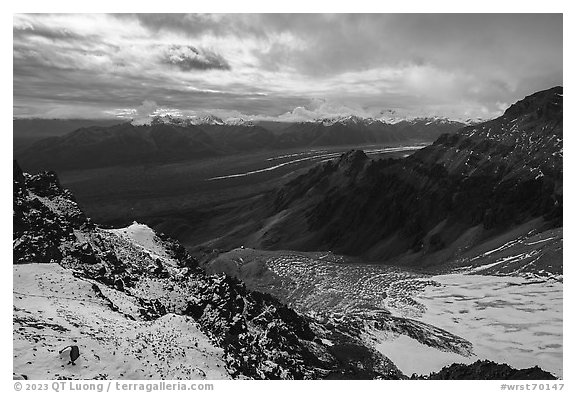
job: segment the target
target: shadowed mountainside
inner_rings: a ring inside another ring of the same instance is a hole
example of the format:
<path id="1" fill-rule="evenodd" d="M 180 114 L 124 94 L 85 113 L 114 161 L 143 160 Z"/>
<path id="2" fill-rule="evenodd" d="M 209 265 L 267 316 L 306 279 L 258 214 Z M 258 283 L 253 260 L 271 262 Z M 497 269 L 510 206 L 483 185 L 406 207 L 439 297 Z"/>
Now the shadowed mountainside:
<path id="1" fill-rule="evenodd" d="M 108 127 L 125 122 L 125 120 L 119 119 L 53 119 L 31 118 L 15 118 L 13 121 L 13 144 L 14 152 L 17 153 L 21 151 L 40 140 L 52 137 L 56 137 L 64 135 L 80 128 L 84 128 L 94 126 L 103 126 Z"/>

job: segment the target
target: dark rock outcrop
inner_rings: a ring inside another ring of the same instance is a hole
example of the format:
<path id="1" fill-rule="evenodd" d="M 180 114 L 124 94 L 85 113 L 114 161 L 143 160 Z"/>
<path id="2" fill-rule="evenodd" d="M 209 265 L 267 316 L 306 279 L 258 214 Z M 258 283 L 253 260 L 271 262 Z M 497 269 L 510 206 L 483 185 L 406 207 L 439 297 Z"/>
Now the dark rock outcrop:
<path id="1" fill-rule="evenodd" d="M 460 364 L 455 364 L 445 367 L 437 373 L 432 373 L 427 376 L 413 376 L 412 379 L 449 380 L 553 380 L 557 379 L 555 376 L 537 367 L 522 369 L 515 369 L 506 364 L 501 364 L 486 360 L 481 361 L 479 360 L 474 363 L 468 365 Z"/>
<path id="2" fill-rule="evenodd" d="M 13 196 L 13 257 L 14 263 L 44 262 L 59 262 L 62 257 L 61 242 L 73 239 L 73 229 L 88 222 L 72 199 L 68 199 L 69 195 L 61 187 L 53 173 L 45 172 L 34 175 L 23 174 L 18 164 L 14 161 Z M 62 214 L 57 213 L 46 205 L 45 198 L 55 198 L 54 205 L 61 202 L 55 209 L 61 209 Z"/>

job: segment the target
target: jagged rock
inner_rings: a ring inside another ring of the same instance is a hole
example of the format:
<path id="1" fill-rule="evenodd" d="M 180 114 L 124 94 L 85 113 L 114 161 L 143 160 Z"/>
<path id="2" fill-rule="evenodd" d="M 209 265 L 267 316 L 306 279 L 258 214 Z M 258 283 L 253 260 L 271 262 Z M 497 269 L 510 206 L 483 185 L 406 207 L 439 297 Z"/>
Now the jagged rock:
<path id="1" fill-rule="evenodd" d="M 323 344 L 312 327 L 312 321 L 304 317 L 282 304 L 271 295 L 247 290 L 244 284 L 228 276 L 210 276 L 207 281 L 199 285 L 194 296 L 189 298 L 186 313 L 198 320 L 207 333 L 214 335 L 216 341 L 225 349 L 233 375 L 244 375 L 252 378 L 279 379 L 291 379 L 336 377 L 349 378 L 399 378 L 403 375 L 384 357 L 350 337 L 342 345 L 364 350 L 362 359 L 335 356 L 334 350 Z M 287 352 L 291 356 L 283 356 Z"/>
<path id="2" fill-rule="evenodd" d="M 363 169 L 366 163 L 370 160 L 366 154 L 361 150 L 351 150 L 342 155 L 338 161 L 337 166 L 344 171 L 345 176 L 352 176 L 356 174 Z"/>
<path id="3" fill-rule="evenodd" d="M 139 311 L 142 318 L 146 320 L 154 320 L 166 314 L 167 312 L 166 308 L 159 299 L 153 299 L 149 300 L 140 298 L 138 300 L 141 307 Z"/>

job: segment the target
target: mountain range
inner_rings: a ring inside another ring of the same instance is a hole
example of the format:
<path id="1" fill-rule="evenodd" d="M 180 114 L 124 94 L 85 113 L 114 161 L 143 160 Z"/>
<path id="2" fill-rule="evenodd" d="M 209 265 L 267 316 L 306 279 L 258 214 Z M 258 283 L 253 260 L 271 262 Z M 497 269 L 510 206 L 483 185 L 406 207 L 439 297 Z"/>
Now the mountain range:
<path id="1" fill-rule="evenodd" d="M 69 133 L 78 129 L 93 126 L 97 126 L 108 127 L 125 122 L 120 119 L 54 119 L 32 118 L 13 118 L 13 143 L 14 151 L 17 152 L 43 139 L 60 136 Z"/>
<path id="2" fill-rule="evenodd" d="M 195 118 L 183 118 L 168 116 L 159 116 L 152 119 L 149 124 L 136 125 L 132 123 L 122 123 L 109 126 L 93 126 L 81 128 L 65 134 L 40 140 L 15 150 L 15 156 L 25 170 L 64 170 L 135 164 L 176 162 L 248 152 L 294 148 L 358 145 L 412 141 L 433 141 L 442 133 L 453 132 L 462 127 L 463 123 L 441 118 L 423 118 L 400 121 L 392 124 L 385 121 L 348 116 L 299 123 L 253 122 L 240 119 L 225 121 L 214 116 Z"/>

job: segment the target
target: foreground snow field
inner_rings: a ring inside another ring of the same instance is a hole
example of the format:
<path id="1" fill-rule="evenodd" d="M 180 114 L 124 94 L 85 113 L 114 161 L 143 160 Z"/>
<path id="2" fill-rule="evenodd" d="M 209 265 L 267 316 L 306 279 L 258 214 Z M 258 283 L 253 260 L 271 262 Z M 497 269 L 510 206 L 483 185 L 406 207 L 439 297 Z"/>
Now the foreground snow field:
<path id="1" fill-rule="evenodd" d="M 92 281 L 75 277 L 71 271 L 56 264 L 27 264 L 13 266 L 14 292 L 14 331 L 13 335 L 14 351 L 13 365 L 15 370 L 31 379 L 52 379 L 63 378 L 86 379 L 100 378 L 115 379 L 229 379 L 222 356 L 224 351 L 213 346 L 191 317 L 168 314 L 154 321 L 141 321 L 136 313 L 130 311 L 137 308 L 128 295 Z M 68 350 L 59 355 L 60 350 L 69 345 L 79 345 L 80 356 L 75 365 L 68 364 L 69 359 Z M 108 298 L 113 298 L 120 311 L 111 310 Z"/>

